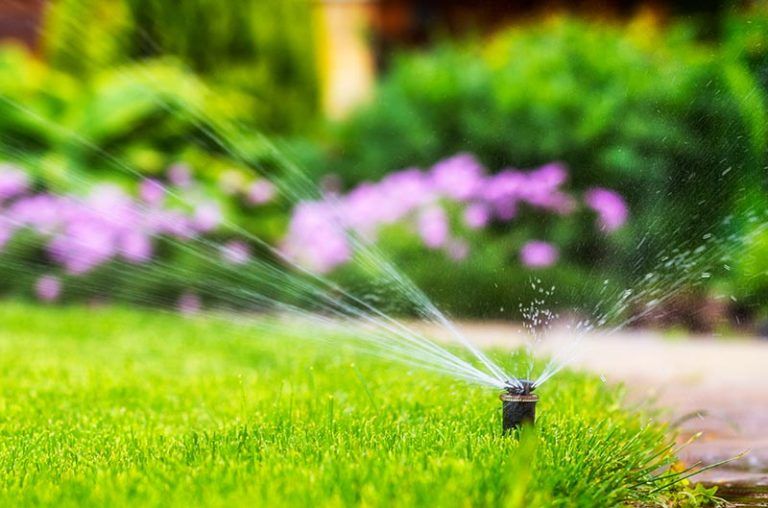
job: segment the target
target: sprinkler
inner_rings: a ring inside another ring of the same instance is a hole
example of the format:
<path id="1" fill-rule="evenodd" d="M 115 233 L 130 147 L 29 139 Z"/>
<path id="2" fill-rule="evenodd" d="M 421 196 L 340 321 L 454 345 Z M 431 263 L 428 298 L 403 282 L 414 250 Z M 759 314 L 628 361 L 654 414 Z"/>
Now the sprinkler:
<path id="1" fill-rule="evenodd" d="M 534 382 L 529 380 L 518 380 L 514 383 L 511 382 L 507 384 L 506 391 L 499 396 L 502 401 L 503 432 L 507 433 L 516 428 L 526 423 L 533 424 L 535 420 L 535 409 L 538 399 L 537 395 L 532 393 L 535 388 Z"/>

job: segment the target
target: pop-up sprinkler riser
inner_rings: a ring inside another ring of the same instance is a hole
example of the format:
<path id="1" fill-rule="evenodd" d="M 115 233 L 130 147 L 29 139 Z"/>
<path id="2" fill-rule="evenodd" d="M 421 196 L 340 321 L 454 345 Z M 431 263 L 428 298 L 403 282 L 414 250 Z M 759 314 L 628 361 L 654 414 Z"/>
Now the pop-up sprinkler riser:
<path id="1" fill-rule="evenodd" d="M 532 393 L 535 388 L 534 382 L 529 380 L 518 380 L 514 383 L 510 383 L 506 388 L 506 391 L 499 396 L 502 401 L 503 432 L 506 433 L 525 424 L 533 424 L 535 421 L 535 408 L 538 401 L 538 396 Z"/>

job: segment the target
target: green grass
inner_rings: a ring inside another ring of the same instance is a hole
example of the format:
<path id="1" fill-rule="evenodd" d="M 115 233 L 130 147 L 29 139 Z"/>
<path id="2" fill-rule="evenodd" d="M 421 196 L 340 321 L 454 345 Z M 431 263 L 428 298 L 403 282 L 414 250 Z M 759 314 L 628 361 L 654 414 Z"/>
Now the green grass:
<path id="1" fill-rule="evenodd" d="M 404 367 L 358 356 L 344 347 L 324 348 L 286 337 L 259 337 L 257 332 L 211 319 L 194 319 L 119 309 L 45 309 L 5 302 L 0 310 L 0 506 L 113 506 L 349 506 L 576 506 L 647 505 L 685 499 L 688 494 L 677 486 L 652 492 L 667 482 L 652 477 L 675 458 L 664 450 L 671 442 L 668 430 L 645 414 L 622 409 L 620 394 L 592 377 L 567 372 L 541 388 L 537 429 L 516 438 L 500 436 L 500 405 L 496 393 Z"/>

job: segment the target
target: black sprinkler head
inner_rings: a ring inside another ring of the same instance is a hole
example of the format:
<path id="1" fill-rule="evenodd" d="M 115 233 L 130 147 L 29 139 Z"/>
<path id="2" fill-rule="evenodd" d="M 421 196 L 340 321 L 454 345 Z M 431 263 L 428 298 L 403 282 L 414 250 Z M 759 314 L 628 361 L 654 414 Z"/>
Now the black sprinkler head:
<path id="1" fill-rule="evenodd" d="M 527 423 L 533 424 L 535 420 L 535 406 L 538 401 L 538 397 L 532 393 L 535 388 L 534 382 L 529 380 L 517 380 L 508 384 L 505 392 L 500 395 L 503 404 L 502 408 L 503 424 L 503 432 L 506 433 Z"/>

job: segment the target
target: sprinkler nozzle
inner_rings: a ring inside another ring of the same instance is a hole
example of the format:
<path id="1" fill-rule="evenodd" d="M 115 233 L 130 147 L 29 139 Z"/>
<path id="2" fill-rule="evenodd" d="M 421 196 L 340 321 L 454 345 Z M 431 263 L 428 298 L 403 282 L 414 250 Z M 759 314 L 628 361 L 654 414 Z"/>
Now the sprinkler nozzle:
<path id="1" fill-rule="evenodd" d="M 532 393 L 535 388 L 534 382 L 529 380 L 517 380 L 508 383 L 505 392 L 500 395 L 502 402 L 503 432 L 506 433 L 527 423 L 533 424 L 535 420 L 535 408 L 538 401 L 538 396 Z"/>

